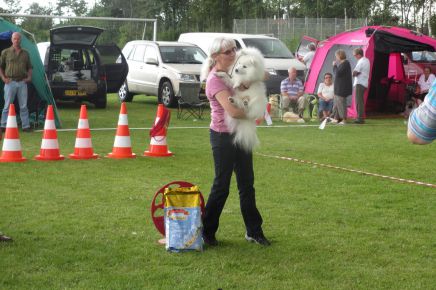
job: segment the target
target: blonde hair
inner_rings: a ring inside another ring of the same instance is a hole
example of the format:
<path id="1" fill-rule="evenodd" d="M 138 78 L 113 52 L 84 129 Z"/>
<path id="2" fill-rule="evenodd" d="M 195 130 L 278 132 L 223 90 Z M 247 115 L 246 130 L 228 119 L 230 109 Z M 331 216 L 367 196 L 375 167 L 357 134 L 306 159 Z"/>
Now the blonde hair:
<path id="1" fill-rule="evenodd" d="M 346 54 L 344 50 L 340 49 L 339 49 L 335 52 L 335 56 L 336 54 L 340 60 L 345 60 L 346 58 Z"/>
<path id="2" fill-rule="evenodd" d="M 206 59 L 204 61 L 201 69 L 200 80 L 202 81 L 206 80 L 209 73 L 213 67 L 214 67 L 215 63 L 214 57 L 218 54 L 223 50 L 232 49 L 230 48 L 236 47 L 236 44 L 234 40 L 229 38 L 222 37 L 218 37 L 213 40 L 213 41 L 209 47 L 208 55 Z"/>

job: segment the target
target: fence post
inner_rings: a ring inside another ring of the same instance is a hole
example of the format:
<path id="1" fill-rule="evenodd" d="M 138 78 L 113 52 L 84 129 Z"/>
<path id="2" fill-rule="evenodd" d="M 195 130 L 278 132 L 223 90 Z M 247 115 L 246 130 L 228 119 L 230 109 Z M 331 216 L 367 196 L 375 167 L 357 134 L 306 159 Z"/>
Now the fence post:
<path id="1" fill-rule="evenodd" d="M 308 35 L 308 29 L 307 31 L 308 27 L 307 17 L 304 18 L 305 22 L 305 35 Z"/>
<path id="2" fill-rule="evenodd" d="M 144 22 L 144 27 L 143 29 L 142 40 L 146 39 L 145 38 L 145 36 L 147 24 L 148 23 Z"/>
<path id="3" fill-rule="evenodd" d="M 255 30 L 256 34 L 258 34 L 258 20 L 256 17 L 255 21 L 255 25 L 256 29 Z"/>
<path id="4" fill-rule="evenodd" d="M 267 19 L 267 30 L 269 33 L 270 29 L 270 22 L 268 17 Z"/>

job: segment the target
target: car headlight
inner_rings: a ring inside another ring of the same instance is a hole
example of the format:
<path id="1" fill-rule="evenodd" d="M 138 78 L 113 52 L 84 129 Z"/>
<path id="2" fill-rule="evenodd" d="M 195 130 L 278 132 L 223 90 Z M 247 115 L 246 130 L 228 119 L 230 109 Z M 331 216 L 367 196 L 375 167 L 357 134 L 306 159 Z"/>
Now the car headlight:
<path id="1" fill-rule="evenodd" d="M 271 75 L 275 75 L 276 76 L 277 75 L 277 71 L 275 69 L 271 68 L 267 68 L 266 71 Z"/>
<path id="2" fill-rule="evenodd" d="M 179 73 L 178 76 L 179 80 L 182 81 L 189 82 L 193 82 L 197 81 L 195 75 L 191 74 L 187 74 Z"/>

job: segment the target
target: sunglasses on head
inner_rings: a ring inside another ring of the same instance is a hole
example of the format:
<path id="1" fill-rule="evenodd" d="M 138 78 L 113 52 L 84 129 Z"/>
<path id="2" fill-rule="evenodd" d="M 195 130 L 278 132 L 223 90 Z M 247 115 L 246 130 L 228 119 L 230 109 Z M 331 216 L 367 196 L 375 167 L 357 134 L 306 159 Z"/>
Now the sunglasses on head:
<path id="1" fill-rule="evenodd" d="M 222 54 L 229 55 L 233 53 L 236 53 L 236 49 L 237 51 L 236 47 L 234 47 L 230 49 L 220 53 Z"/>

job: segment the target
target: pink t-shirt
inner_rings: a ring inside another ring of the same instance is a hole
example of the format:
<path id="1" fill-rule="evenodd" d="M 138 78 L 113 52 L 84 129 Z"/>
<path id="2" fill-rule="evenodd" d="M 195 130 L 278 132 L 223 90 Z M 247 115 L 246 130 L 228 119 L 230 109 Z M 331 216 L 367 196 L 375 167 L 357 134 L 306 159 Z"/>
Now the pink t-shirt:
<path id="1" fill-rule="evenodd" d="M 210 129 L 211 129 L 217 132 L 230 132 L 225 123 L 225 116 L 224 118 L 225 111 L 224 109 L 215 97 L 216 94 L 224 90 L 228 90 L 230 94 L 233 94 L 233 88 L 226 86 L 223 80 L 215 75 L 216 70 L 214 67 L 210 72 L 206 81 L 206 86 L 205 91 L 210 103 L 211 113 L 211 118 Z"/>

